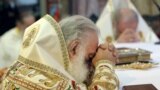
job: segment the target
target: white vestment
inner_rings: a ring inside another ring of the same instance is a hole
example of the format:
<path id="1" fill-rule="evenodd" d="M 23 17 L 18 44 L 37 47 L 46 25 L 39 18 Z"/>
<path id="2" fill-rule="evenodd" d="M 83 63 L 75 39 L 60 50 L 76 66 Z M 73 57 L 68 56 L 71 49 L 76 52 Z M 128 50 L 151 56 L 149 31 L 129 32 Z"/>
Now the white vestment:
<path id="1" fill-rule="evenodd" d="M 7 67 L 11 65 L 17 58 L 19 53 L 19 49 L 22 41 L 23 34 L 24 33 L 20 32 L 16 27 L 12 29 L 7 32 L 3 35 L 1 36 L 0 43 L 0 68 Z"/>
<path id="2" fill-rule="evenodd" d="M 100 90 L 98 89 L 105 90 L 118 90 L 119 86 L 119 82 L 115 74 L 113 66 L 109 62 L 108 60 L 101 60 L 95 64 L 95 71 L 92 82 L 90 86 L 86 86 L 85 84 L 81 83 L 77 83 L 76 80 L 68 71 L 71 66 L 71 64 L 66 44 L 64 39 L 63 34 L 58 24 L 51 16 L 47 15 L 42 18 L 30 26 L 25 30 L 25 32 L 19 55 L 17 60 L 9 69 L 4 79 L 3 78 L 3 83 L 2 90 L 13 90 L 17 89 L 24 90 L 89 90 Z"/>

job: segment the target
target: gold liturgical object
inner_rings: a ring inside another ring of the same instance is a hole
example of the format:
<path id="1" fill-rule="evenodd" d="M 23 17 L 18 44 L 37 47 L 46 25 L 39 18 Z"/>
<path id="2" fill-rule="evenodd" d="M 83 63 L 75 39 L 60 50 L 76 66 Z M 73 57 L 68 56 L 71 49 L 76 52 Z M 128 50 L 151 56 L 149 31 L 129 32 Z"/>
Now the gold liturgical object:
<path id="1" fill-rule="evenodd" d="M 119 63 L 118 64 L 130 63 L 135 62 L 139 62 L 139 61 L 143 62 L 147 62 L 151 60 L 151 52 L 149 52 L 149 51 L 137 48 L 136 49 L 128 48 L 118 48 L 119 59 Z"/>

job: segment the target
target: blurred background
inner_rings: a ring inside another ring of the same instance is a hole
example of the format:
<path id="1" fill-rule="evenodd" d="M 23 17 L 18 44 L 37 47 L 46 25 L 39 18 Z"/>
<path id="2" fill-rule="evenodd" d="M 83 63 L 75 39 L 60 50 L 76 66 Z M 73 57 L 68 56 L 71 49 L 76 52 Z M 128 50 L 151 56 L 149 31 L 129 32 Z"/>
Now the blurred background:
<path id="1" fill-rule="evenodd" d="M 96 22 L 100 15 L 102 11 L 108 0 L 0 0 L 0 35 L 2 35 L 7 31 L 16 26 L 16 20 L 20 10 L 18 9 L 22 9 L 22 11 L 25 11 L 21 8 L 25 8 L 24 7 L 31 10 L 35 18 L 35 20 L 39 19 L 41 17 L 46 14 L 50 14 L 52 16 L 58 21 L 59 21 L 65 17 L 77 14 L 82 15 L 89 18 L 95 22 Z M 131 0 L 132 2 L 135 6 L 146 21 L 152 28 L 156 34 L 160 37 L 160 0 Z"/>

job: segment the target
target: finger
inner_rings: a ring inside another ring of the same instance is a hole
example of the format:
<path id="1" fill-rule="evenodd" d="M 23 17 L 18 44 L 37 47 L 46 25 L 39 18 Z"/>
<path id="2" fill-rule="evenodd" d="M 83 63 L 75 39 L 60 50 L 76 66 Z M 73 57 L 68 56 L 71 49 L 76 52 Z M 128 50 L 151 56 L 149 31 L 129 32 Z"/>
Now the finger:
<path id="1" fill-rule="evenodd" d="M 108 36 L 107 38 L 106 36 L 106 42 L 111 43 L 112 41 L 112 37 Z"/>
<path id="2" fill-rule="evenodd" d="M 120 62 L 118 58 L 116 59 L 116 63 L 119 63 Z"/>
<path id="3" fill-rule="evenodd" d="M 134 42 L 135 40 L 135 35 L 133 33 L 132 35 L 128 35 L 128 37 L 126 38 L 128 42 Z"/>
<path id="4" fill-rule="evenodd" d="M 132 35 L 136 33 L 135 31 L 131 29 L 127 29 L 125 33 L 125 34 Z"/>
<path id="5" fill-rule="evenodd" d="M 112 53 L 113 57 L 115 58 L 115 62 L 118 63 L 120 61 L 118 60 L 119 56 L 117 50 L 114 50 Z"/>
<path id="6" fill-rule="evenodd" d="M 113 44 L 109 43 L 108 44 L 108 50 L 111 51 L 115 51 L 115 48 Z"/>
<path id="7" fill-rule="evenodd" d="M 134 42 L 134 39 L 132 38 L 130 38 L 126 41 L 130 42 Z"/>
<path id="8" fill-rule="evenodd" d="M 130 28 L 128 28 L 124 31 L 131 32 L 135 32 L 135 30 Z"/>
<path id="9" fill-rule="evenodd" d="M 114 51 L 113 53 L 112 51 L 112 56 L 116 58 L 118 58 L 118 53 Z"/>
<path id="10" fill-rule="evenodd" d="M 108 49 L 107 48 L 107 45 L 106 44 L 102 44 L 98 46 L 100 47 L 99 48 L 103 49 L 104 50 Z"/>

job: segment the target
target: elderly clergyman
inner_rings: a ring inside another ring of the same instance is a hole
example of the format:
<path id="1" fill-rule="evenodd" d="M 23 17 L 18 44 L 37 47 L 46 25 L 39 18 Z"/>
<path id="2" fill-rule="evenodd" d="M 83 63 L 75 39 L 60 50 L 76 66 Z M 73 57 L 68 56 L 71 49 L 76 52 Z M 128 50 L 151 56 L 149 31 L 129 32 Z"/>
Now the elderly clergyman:
<path id="1" fill-rule="evenodd" d="M 135 43 L 139 42 L 150 43 L 154 43 L 159 41 L 159 39 L 153 31 L 147 24 L 139 13 L 136 9 L 134 5 L 132 4 L 131 0 L 108 0 L 108 2 L 102 13 L 100 18 L 99 19 L 96 23 L 98 28 L 100 28 L 101 38 L 100 37 L 101 42 L 105 41 L 106 39 L 117 43 Z"/>
<path id="2" fill-rule="evenodd" d="M 2 89 L 5 90 L 16 90 L 14 89 L 21 90 L 118 90 L 119 86 L 119 82 L 117 77 L 115 74 L 113 66 L 117 59 L 117 54 L 115 49 L 113 45 L 107 42 L 98 46 L 98 30 L 94 23 L 88 19 L 84 17 L 80 16 L 75 16 L 69 17 L 65 19 L 60 22 L 60 27 L 54 19 L 48 15 L 47 15 L 26 29 L 21 47 L 21 50 L 18 58 L 16 62 L 10 67 L 8 71 L 4 76 Z M 90 72 L 93 66 L 92 70 L 93 74 Z M 90 83 L 83 83 L 88 81 Z"/>

